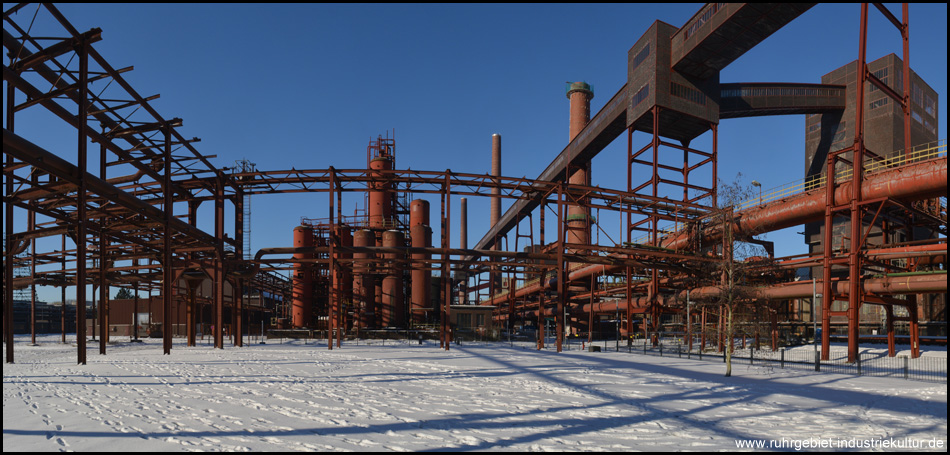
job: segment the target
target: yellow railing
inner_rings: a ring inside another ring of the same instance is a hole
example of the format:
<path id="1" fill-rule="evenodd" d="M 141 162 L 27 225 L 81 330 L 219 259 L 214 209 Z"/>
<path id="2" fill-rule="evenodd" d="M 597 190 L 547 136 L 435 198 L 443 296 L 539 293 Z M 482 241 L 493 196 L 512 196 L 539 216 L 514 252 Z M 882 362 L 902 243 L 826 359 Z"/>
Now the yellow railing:
<path id="1" fill-rule="evenodd" d="M 947 140 L 942 140 L 935 142 L 920 145 L 913 148 L 910 154 L 905 156 L 901 151 L 895 152 L 892 157 L 879 160 L 871 158 L 864 161 L 864 173 L 868 174 L 942 156 L 947 156 Z M 780 186 L 762 194 L 761 198 L 754 198 L 743 202 L 734 207 L 738 211 L 803 192 L 823 187 L 827 180 L 825 174 L 810 180 L 803 179 Z M 850 167 L 836 172 L 835 177 L 836 181 L 843 181 L 851 179 L 854 170 Z"/>

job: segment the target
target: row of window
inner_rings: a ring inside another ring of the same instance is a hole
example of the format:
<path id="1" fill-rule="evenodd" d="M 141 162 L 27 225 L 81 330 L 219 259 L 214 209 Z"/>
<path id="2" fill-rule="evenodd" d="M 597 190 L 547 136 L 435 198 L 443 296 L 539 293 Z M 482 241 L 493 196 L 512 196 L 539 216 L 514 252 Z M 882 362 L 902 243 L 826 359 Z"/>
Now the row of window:
<path id="1" fill-rule="evenodd" d="M 637 68 L 649 55 L 650 51 L 650 45 L 649 41 L 646 45 L 633 59 L 631 72 Z"/>
<path id="2" fill-rule="evenodd" d="M 641 102 L 649 96 L 649 84 L 645 84 L 632 98 L 631 107 L 635 107 Z"/>
<path id="3" fill-rule="evenodd" d="M 924 119 L 918 112 L 911 110 L 911 118 L 915 121 L 920 124 L 928 131 L 935 136 L 937 135 L 936 126 L 926 119 Z M 829 131 L 840 131 L 832 138 L 832 142 L 836 142 L 842 138 L 845 131 L 841 129 L 846 127 L 846 122 L 843 122 L 834 129 L 829 129 Z M 883 98 L 870 103 L 870 111 L 889 104 L 889 98 Z M 821 123 L 816 123 L 809 126 L 807 132 L 812 133 L 821 129 Z"/>
<path id="4" fill-rule="evenodd" d="M 889 69 L 890 68 L 886 67 L 872 73 L 875 77 L 883 82 L 892 88 L 897 87 L 895 91 L 899 92 L 902 91 L 902 71 L 897 71 L 895 75 L 897 83 L 893 85 L 888 84 L 889 76 Z M 875 85 L 871 83 L 869 91 L 872 93 L 880 89 Z"/>
<path id="5" fill-rule="evenodd" d="M 913 102 L 922 107 L 930 116 L 934 117 L 936 110 L 936 103 L 929 95 L 924 93 L 923 89 L 913 82 L 911 89 L 911 98 Z"/>
<path id="6" fill-rule="evenodd" d="M 682 98 L 697 104 L 705 106 L 706 104 L 706 96 L 701 92 L 692 88 L 678 84 L 674 82 L 671 82 L 671 94 L 678 97 Z"/>
<path id="7" fill-rule="evenodd" d="M 933 117 L 935 116 L 936 108 L 936 101 L 920 87 L 917 83 L 913 83 L 911 87 L 911 100 L 919 106 L 923 108 L 926 113 Z M 877 78 L 886 84 L 888 83 L 889 73 L 889 68 L 886 67 L 872 73 Z M 889 84 L 895 91 L 899 93 L 903 90 L 902 81 L 902 71 L 895 71 L 896 80 L 896 84 L 892 86 Z M 880 89 L 875 85 L 871 84 L 869 92 L 874 92 Z"/>
<path id="8" fill-rule="evenodd" d="M 921 124 L 928 131 L 935 136 L 937 135 L 936 127 L 928 120 L 921 117 L 920 114 L 913 110 L 911 110 L 911 115 L 912 119 Z"/>
<path id="9" fill-rule="evenodd" d="M 839 97 L 844 94 L 844 88 L 812 87 L 747 87 L 739 89 L 730 89 L 722 90 L 721 97 L 747 97 L 770 96 L 800 96 Z"/>
<path id="10" fill-rule="evenodd" d="M 485 326 L 485 314 L 475 314 L 474 323 L 473 325 L 472 313 L 461 313 L 461 311 L 458 315 L 458 327 L 464 329 L 468 329 Z"/>
<path id="11" fill-rule="evenodd" d="M 716 13 L 726 4 L 724 3 L 715 3 L 701 15 L 697 18 L 696 22 L 691 25 L 685 32 L 685 39 L 687 39 L 694 33 L 703 25 Z"/>

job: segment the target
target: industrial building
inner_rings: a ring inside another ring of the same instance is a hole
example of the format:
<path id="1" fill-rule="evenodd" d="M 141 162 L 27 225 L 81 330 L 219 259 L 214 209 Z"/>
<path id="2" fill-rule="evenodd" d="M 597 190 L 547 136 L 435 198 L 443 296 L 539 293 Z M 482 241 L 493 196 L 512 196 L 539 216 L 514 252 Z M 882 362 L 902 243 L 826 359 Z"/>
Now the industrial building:
<path id="1" fill-rule="evenodd" d="M 542 348 L 547 333 L 560 349 L 565 336 L 657 339 L 667 334 L 723 349 L 727 306 L 736 311 L 746 336 L 777 346 L 795 336 L 820 336 L 805 323 L 820 325 L 823 358 L 833 335 L 847 340 L 851 359 L 862 337 L 876 331 L 886 336 L 892 352 L 898 330 L 904 330 L 918 353 L 921 324 L 934 335 L 946 337 L 946 143 L 937 141 L 937 96 L 900 56 L 890 55 L 868 64 L 864 55 L 814 82 L 722 82 L 721 70 L 814 5 L 709 3 L 681 27 L 656 20 L 627 52 L 627 82 L 613 94 L 595 92 L 588 82 L 569 82 L 565 91 L 570 118 L 568 146 L 543 158 L 551 163 L 535 179 L 507 177 L 501 168 L 502 137 L 491 136 L 491 173 L 422 171 L 400 164 L 411 160 L 388 134 L 368 141 L 364 169 L 262 170 L 245 161 L 227 169 L 216 165 L 179 131 L 181 119 L 165 119 L 94 49 L 102 30 L 77 31 L 52 4 L 41 8 L 61 25 L 61 40 L 35 40 L 16 5 L 4 13 L 4 79 L 8 87 L 4 133 L 5 229 L 4 325 L 7 363 L 14 360 L 13 291 L 37 285 L 95 287 L 95 297 L 77 294 L 76 315 L 78 363 L 85 363 L 86 333 L 96 331 L 103 355 L 110 336 L 139 336 L 123 327 L 139 325 L 145 312 L 149 335 L 162 336 L 164 353 L 170 354 L 177 335 L 193 346 L 199 334 L 211 333 L 216 348 L 224 348 L 226 335 L 238 346 L 255 330 L 323 333 L 331 350 L 347 337 L 426 334 L 449 350 L 455 335 L 495 338 L 499 332 L 531 331 Z M 744 202 L 725 203 L 717 175 L 719 123 L 733 118 L 790 114 L 806 116 L 805 176 L 800 187 Z M 328 202 L 327 216 L 286 227 L 286 247 L 247 250 L 250 195 L 316 192 Z M 64 158 L 17 134 L 13 119 L 21 109 L 43 109 L 77 130 L 77 161 Z M 621 135 L 626 136 L 626 188 L 599 187 L 590 160 Z M 778 259 L 758 234 L 805 224 L 808 256 Z M 469 248 L 467 198 L 490 198 L 490 228 Z M 623 219 L 623 238 L 608 244 L 594 242 L 595 209 Z M 95 78 L 111 78 L 125 92 L 122 100 L 101 98 L 87 86 Z M 116 301 L 106 292 L 111 286 L 149 292 L 150 298 Z M 343 215 L 343 193 L 362 193 L 364 202 L 353 215 Z M 203 202 L 214 206 L 213 226 L 198 226 L 197 211 Z M 737 257 L 737 243 L 761 245 L 766 256 Z M 907 44 L 907 5 L 900 19 L 882 8 Z M 61 238 L 61 249 L 36 252 L 36 238 Z M 463 219 L 460 246 L 448 243 L 455 216 Z M 108 166 L 120 163 L 136 167 L 133 175 L 108 175 Z M 29 219 L 26 231 L 14 230 L 14 207 Z M 99 146 L 100 170 L 89 167 L 90 142 Z M 877 325 L 862 324 L 862 308 L 874 307 Z M 590 103 L 595 95 L 609 100 L 592 117 Z M 555 215 L 557 232 L 534 231 Z M 867 5 L 863 5 L 860 43 L 865 46 Z M 146 119 L 129 120 L 130 106 Z M 79 60 L 79 70 L 67 69 L 70 58 Z M 502 214 L 501 199 L 512 201 Z M 236 235 L 223 233 L 230 222 Z"/>

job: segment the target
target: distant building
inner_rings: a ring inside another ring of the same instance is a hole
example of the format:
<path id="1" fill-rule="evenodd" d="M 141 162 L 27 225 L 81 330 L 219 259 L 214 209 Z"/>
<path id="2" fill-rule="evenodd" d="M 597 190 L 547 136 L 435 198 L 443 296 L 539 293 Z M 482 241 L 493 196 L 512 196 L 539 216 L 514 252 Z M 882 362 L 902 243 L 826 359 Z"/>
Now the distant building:
<path id="1" fill-rule="evenodd" d="M 494 326 L 492 315 L 497 306 L 470 305 L 451 305 L 451 318 L 453 326 L 453 339 L 466 339 L 497 340 L 499 336 L 498 330 Z"/>
<path id="2" fill-rule="evenodd" d="M 805 155 L 805 177 L 807 182 L 826 173 L 828 153 L 852 146 L 854 142 L 857 92 L 858 86 L 858 62 L 853 61 L 821 77 L 821 84 L 846 86 L 846 108 L 842 110 L 807 115 L 805 129 L 806 146 Z M 904 153 L 904 120 L 901 106 L 873 84 L 866 84 L 864 96 L 864 140 L 866 149 L 886 159 Z M 938 122 L 938 94 L 911 69 L 910 76 L 911 120 L 911 138 L 912 148 L 939 141 Z M 921 334 L 946 335 L 946 294 L 921 296 L 918 316 L 922 326 Z M 885 239 L 880 220 L 888 218 L 884 212 L 866 238 L 869 245 L 891 244 L 937 237 L 937 233 L 925 227 L 916 227 L 912 233 L 906 228 L 889 228 L 889 238 Z M 869 71 L 897 93 L 903 93 L 903 62 L 894 54 L 890 54 L 867 64 Z M 805 224 L 805 240 L 812 254 L 822 253 L 823 221 Z M 833 243 L 836 247 L 849 245 L 850 221 L 842 220 L 834 223 Z M 863 305 L 861 312 L 862 326 L 883 320 L 877 305 Z M 814 267 L 811 276 L 821 277 L 821 267 Z M 869 216 L 865 221 L 866 226 L 870 224 Z M 845 163 L 839 163 L 839 168 L 845 167 Z M 861 330 L 869 333 L 874 329 Z"/>

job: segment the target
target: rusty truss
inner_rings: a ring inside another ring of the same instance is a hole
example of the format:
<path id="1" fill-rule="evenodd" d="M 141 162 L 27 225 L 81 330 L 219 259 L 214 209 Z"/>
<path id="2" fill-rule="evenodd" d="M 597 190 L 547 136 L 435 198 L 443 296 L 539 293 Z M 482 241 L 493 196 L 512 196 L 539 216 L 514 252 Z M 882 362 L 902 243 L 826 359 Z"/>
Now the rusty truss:
<path id="1" fill-rule="evenodd" d="M 493 319 L 508 326 L 535 326 L 541 348 L 547 319 L 553 319 L 558 351 L 567 331 L 592 336 L 602 314 L 623 320 L 623 336 L 657 336 L 671 314 L 690 343 L 697 324 L 703 336 L 724 318 L 721 307 L 710 304 L 723 296 L 735 241 L 760 244 L 770 253 L 741 263 L 754 277 L 740 287 L 747 311 L 767 322 L 766 336 L 777 346 L 779 319 L 788 317 L 788 301 L 822 295 L 822 355 L 827 358 L 833 317 L 845 317 L 850 357 L 857 354 L 861 304 L 884 306 L 892 354 L 894 321 L 909 322 L 915 355 L 919 352 L 916 294 L 946 293 L 946 275 L 938 270 L 946 260 L 946 203 L 946 144 L 924 148 L 911 141 L 910 62 L 903 56 L 903 87 L 897 91 L 866 70 L 865 46 L 867 6 L 862 7 L 860 84 L 877 86 L 903 108 L 904 152 L 869 149 L 859 128 L 853 146 L 829 153 L 824 177 L 776 198 L 722 208 L 717 185 L 718 121 L 742 116 L 841 111 L 845 103 L 843 86 L 821 84 L 719 84 L 718 71 L 812 5 L 707 4 L 681 29 L 657 21 L 631 49 L 628 82 L 591 118 L 592 87 L 579 81 L 568 85 L 571 114 L 570 142 L 536 179 L 504 177 L 500 168 L 501 137 L 494 135 L 491 174 L 397 169 L 394 138 L 370 140 L 365 169 L 257 170 L 247 166 L 217 167 L 196 148 L 200 140 L 182 135 L 184 119 L 162 117 L 149 103 L 159 96 L 141 96 L 122 76 L 133 67 L 115 69 L 94 49 L 102 30 L 77 31 L 54 5 L 17 4 L 4 12 L 3 38 L 6 124 L 3 133 L 4 177 L 4 326 L 7 362 L 14 361 L 12 315 L 15 288 L 77 286 L 76 323 L 78 363 L 86 363 L 87 285 L 97 289 L 100 354 L 105 354 L 110 334 L 110 286 L 132 289 L 137 313 L 139 290 L 159 295 L 164 353 L 171 353 L 177 302 L 183 305 L 183 337 L 193 346 L 203 310 L 210 308 L 215 348 L 224 348 L 225 326 L 240 347 L 247 313 L 274 329 L 326 330 L 329 349 L 348 336 L 380 329 L 434 330 L 446 350 L 456 332 L 453 301 L 488 308 Z M 326 192 L 327 216 L 287 227 L 289 247 L 250 250 L 244 241 L 246 196 Z M 812 222 L 824 223 L 823 251 L 802 257 L 774 258 L 769 243 L 755 240 L 756 234 Z M 74 150 L 47 150 L 15 132 L 19 111 L 45 109 L 75 136 Z M 627 138 L 627 183 L 624 189 L 601 188 L 590 171 L 590 160 L 624 132 Z M 492 228 L 469 249 L 465 231 L 460 246 L 449 245 L 454 213 L 466 228 L 468 197 L 486 197 L 492 200 Z M 593 238 L 599 226 L 594 214 L 614 214 L 622 221 L 623 236 L 599 245 Z M 748 18 L 768 18 L 769 28 L 722 42 L 723 29 L 752 27 Z M 342 196 L 347 193 L 366 195 L 363 215 L 343 215 Z M 901 20 L 882 7 L 878 8 L 900 30 L 906 55 L 909 31 L 905 4 Z M 819 284 L 794 282 L 797 267 L 821 267 Z M 34 15 L 47 15 L 58 28 L 39 36 L 30 29 Z M 199 226 L 197 214 L 202 202 L 214 205 L 213 225 Z M 37 251 L 37 239 L 60 238 L 59 249 Z M 712 135 L 710 151 L 689 146 L 701 135 Z M 834 238 L 835 224 L 847 219 L 847 239 Z M 430 215 L 429 203 L 416 194 L 440 200 L 438 217 Z M 544 235 L 545 217 L 556 217 L 557 232 Z M 27 229 L 15 230 L 15 209 L 26 216 Z M 857 99 L 856 125 L 863 125 L 863 98 Z M 903 234 L 917 228 L 930 230 L 926 239 Z M 263 294 L 282 296 L 282 304 L 266 303 Z M 723 46 L 715 59 L 708 57 L 711 46 Z M 510 200 L 511 208 L 501 215 L 500 200 Z M 233 206 L 234 219 L 225 219 L 225 204 Z M 226 223 L 233 223 L 234 238 L 225 235 Z M 209 282 L 210 297 L 197 291 Z M 252 305 L 247 288 L 259 292 Z M 275 271 L 293 271 L 289 281 Z M 650 137 L 637 144 L 633 133 Z M 440 245 L 432 245 L 436 228 Z M 677 156 L 674 165 L 662 156 Z"/>

